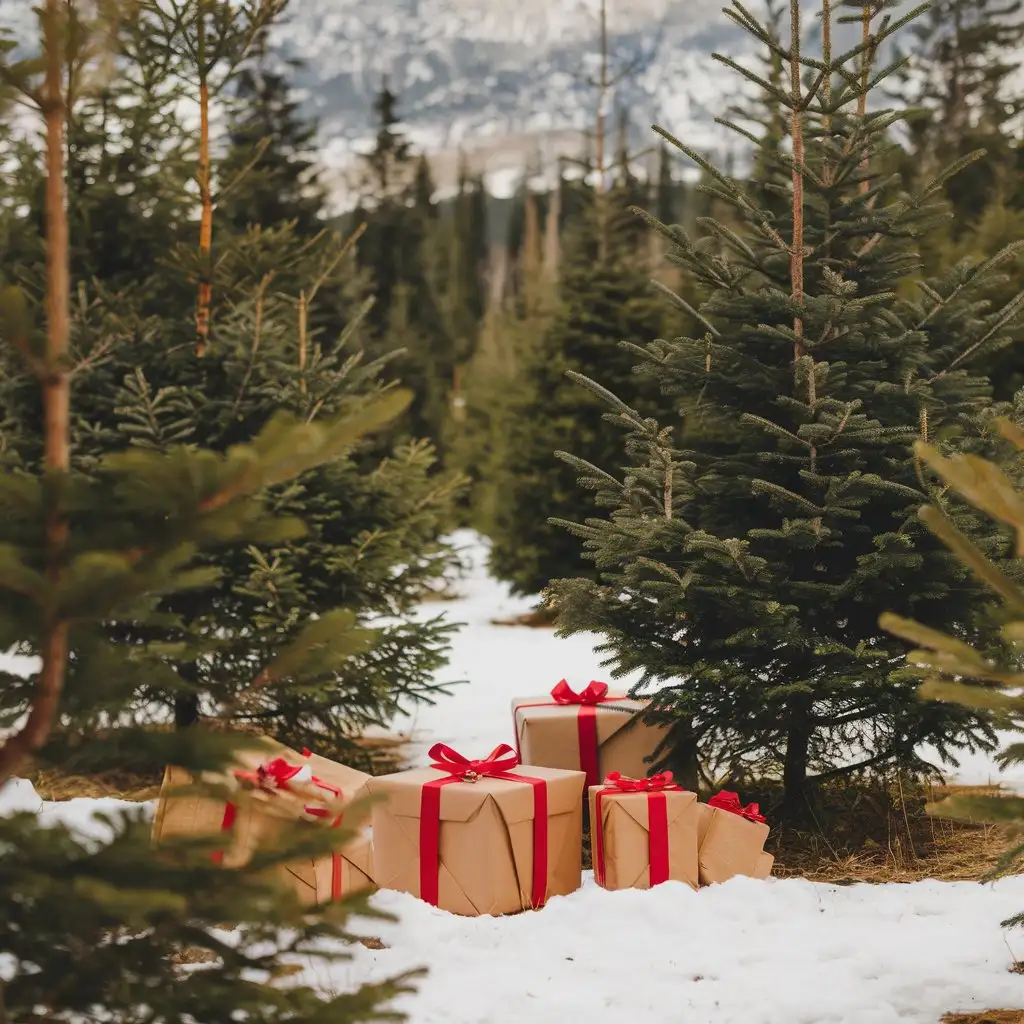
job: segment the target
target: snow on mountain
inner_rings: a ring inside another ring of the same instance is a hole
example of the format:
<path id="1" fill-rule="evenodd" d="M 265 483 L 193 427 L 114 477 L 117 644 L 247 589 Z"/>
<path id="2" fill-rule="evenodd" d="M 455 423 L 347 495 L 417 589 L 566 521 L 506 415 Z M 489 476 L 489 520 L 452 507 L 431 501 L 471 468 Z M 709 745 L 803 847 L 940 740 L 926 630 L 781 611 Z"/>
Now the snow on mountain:
<path id="1" fill-rule="evenodd" d="M 372 135 L 372 102 L 385 74 L 400 99 L 400 111 L 411 137 L 440 161 L 455 166 L 454 152 L 465 149 L 480 167 L 500 177 L 503 171 L 537 160 L 547 164 L 555 154 L 579 155 L 584 144 L 581 132 L 595 121 L 597 96 L 585 79 L 597 73 L 598 27 L 596 0 L 294 0 L 288 21 L 277 30 L 274 43 L 281 57 L 297 57 L 306 63 L 295 79 L 302 97 L 321 122 L 325 162 L 340 171 Z M 712 120 L 721 113 L 734 76 L 710 59 L 713 49 L 741 57 L 750 47 L 749 40 L 722 15 L 720 3 L 701 0 L 609 0 L 609 43 L 612 73 L 637 62 L 640 66 L 616 88 L 612 103 L 628 111 L 637 131 L 635 142 L 650 143 L 649 124 L 661 122 L 698 149 L 717 149 L 723 136 Z"/>

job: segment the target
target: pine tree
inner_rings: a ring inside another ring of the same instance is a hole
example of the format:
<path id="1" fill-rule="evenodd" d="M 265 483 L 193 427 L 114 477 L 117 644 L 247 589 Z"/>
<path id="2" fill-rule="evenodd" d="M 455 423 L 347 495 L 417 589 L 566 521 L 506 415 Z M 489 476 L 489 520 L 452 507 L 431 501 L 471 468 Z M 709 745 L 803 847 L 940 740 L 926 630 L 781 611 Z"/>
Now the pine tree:
<path id="1" fill-rule="evenodd" d="M 369 724 L 386 724 L 412 700 L 434 698 L 431 676 L 443 661 L 449 629 L 438 620 L 420 622 L 412 608 L 449 563 L 450 554 L 437 538 L 448 529 L 456 480 L 437 477 L 434 452 L 422 442 L 397 447 L 379 439 L 358 442 L 328 464 L 269 494 L 273 509 L 305 519 L 310 530 L 302 542 L 239 549 L 207 556 L 210 568 L 219 570 L 208 585 L 166 598 L 156 621 L 111 626 L 113 640 L 162 645 L 161 667 L 136 694 L 135 712 L 143 720 L 155 706 L 172 707 L 180 727 L 231 710 L 282 740 L 307 744 L 313 733 L 319 752 L 353 755 L 352 742 Z M 347 337 L 330 336 L 318 317 L 326 282 L 336 279 L 351 247 L 327 231 L 303 240 L 291 221 L 270 227 L 250 226 L 242 234 L 218 230 L 210 325 L 202 355 L 196 349 L 194 324 L 187 312 L 194 290 L 195 218 L 174 253 L 140 270 L 129 295 L 91 294 L 92 282 L 73 276 L 75 293 L 86 297 L 85 310 L 75 309 L 75 345 L 85 363 L 77 377 L 76 409 L 72 427 L 76 464 L 84 470 L 126 444 L 160 452 L 195 443 L 223 453 L 246 441 L 277 411 L 287 411 L 312 423 L 359 410 L 392 388 L 385 358 L 366 360 Z M 374 633 L 375 642 L 322 665 L 311 662 L 264 681 L 257 698 L 238 709 L 238 696 L 314 618 L 326 632 L 346 622 L 364 623 L 383 615 L 390 621 Z M 38 461 L 39 410 L 28 400 L 9 408 L 8 445 L 28 466 Z M 1 701 L 5 712 L 18 713 L 25 694 L 10 692 Z M 191 82 L 192 68 L 171 63 L 164 74 Z M 129 79 L 136 52 L 127 45 L 119 56 Z M 139 35 L 160 38 L 144 8 Z M 209 189 L 216 200 L 222 176 L 214 163 Z M 103 217 L 106 207 L 98 201 L 90 216 Z M 175 152 L 172 137 L 155 152 Z M 159 166 L 145 169 L 148 177 L 160 176 Z"/>
<path id="2" fill-rule="evenodd" d="M 600 373 L 635 396 L 632 374 L 633 357 L 620 348 L 620 342 L 655 335 L 662 327 L 663 312 L 650 283 L 645 243 L 636 244 L 634 217 L 620 204 L 617 190 L 604 198 L 608 211 L 599 217 L 595 208 L 568 239 L 555 316 L 543 335 L 524 350 L 516 387 L 508 390 L 497 415 L 497 433 L 490 439 L 495 451 L 491 563 L 493 571 L 521 594 L 538 594 L 553 577 L 586 569 L 573 538 L 549 523 L 547 518 L 570 515 L 575 504 L 575 473 L 553 457 L 554 450 L 570 445 L 598 464 L 614 460 L 621 440 L 617 428 L 603 420 L 601 403 L 566 379 L 565 372 Z M 605 257 L 595 259 L 599 233 L 605 236 Z"/>
<path id="3" fill-rule="evenodd" d="M 946 183 L 946 194 L 954 214 L 950 225 L 954 238 L 977 222 L 986 206 L 996 200 L 1014 173 L 1014 123 L 1024 109 L 1024 97 L 1014 91 L 1012 79 L 1019 65 L 1017 54 L 1024 37 L 1021 0 L 934 0 L 927 13 L 910 29 L 913 40 L 897 93 L 904 101 L 915 105 L 918 114 L 909 121 L 909 153 L 903 168 L 923 181 L 944 166 L 976 150 L 984 149 L 986 154 Z"/>
<path id="4" fill-rule="evenodd" d="M 400 128 L 396 97 L 385 82 L 374 106 L 379 123 L 375 147 L 364 159 L 365 175 L 361 204 L 352 220 L 363 232 L 357 257 L 375 302 L 366 320 L 367 350 L 374 354 L 401 350 L 393 368 L 414 394 L 412 406 L 399 427 L 403 438 L 429 438 L 440 442 L 448 415 L 456 361 L 455 348 L 444 311 L 441 231 L 431 168 L 426 156 L 415 153 Z"/>
<path id="5" fill-rule="evenodd" d="M 906 684 L 893 684 L 901 652 L 876 626 L 880 611 L 896 606 L 934 625 L 986 643 L 986 624 L 978 620 L 979 592 L 958 566 L 916 526 L 913 511 L 934 489 L 910 450 L 915 438 L 984 447 L 980 418 L 990 403 L 990 385 L 971 370 L 988 345 L 998 345 L 1020 318 L 1021 300 L 993 313 L 972 305 L 970 291 L 1015 253 L 1014 247 L 927 284 L 911 302 L 893 294 L 903 278 L 915 270 L 914 240 L 943 214 L 937 203 L 955 166 L 914 195 L 898 194 L 878 169 L 896 113 L 868 110 L 868 92 L 893 69 L 872 67 L 873 58 L 911 15 L 892 20 L 882 0 L 857 5 L 863 40 L 843 54 L 833 51 L 833 4 L 822 0 L 823 42 L 821 59 L 801 54 L 800 0 L 790 0 L 794 33 L 783 46 L 737 2 L 725 13 L 786 62 L 791 188 L 789 214 L 773 217 L 751 191 L 664 131 L 662 135 L 699 165 L 738 227 L 699 221 L 707 240 L 657 224 L 703 294 L 694 335 L 632 347 L 641 374 L 661 386 L 661 415 L 648 420 L 596 381 L 576 376 L 585 391 L 600 397 L 625 436 L 625 454 L 600 462 L 573 454 L 564 460 L 596 495 L 597 515 L 561 524 L 581 538 L 600 579 L 561 580 L 551 589 L 563 636 L 582 630 L 601 632 L 614 673 L 641 671 L 640 693 L 654 693 L 650 714 L 673 728 L 665 760 L 692 781 L 698 772 L 782 778 L 787 816 L 805 816 L 816 780 L 890 764 L 920 769 L 916 748 L 930 742 L 943 753 L 992 745 L 988 716 L 948 705 L 917 703 Z M 753 70 L 717 58 L 767 91 L 771 84 Z M 997 542 L 976 520 L 983 548 Z"/>
<path id="6" fill-rule="evenodd" d="M 242 67 L 235 80 L 231 105 L 232 117 L 229 133 L 229 149 L 219 168 L 226 181 L 238 181 L 237 187 L 226 193 L 218 203 L 218 220 L 239 234 L 252 224 L 268 228 L 291 222 L 299 239 L 313 238 L 323 230 L 326 192 L 320 181 L 315 152 L 317 125 L 302 116 L 284 73 L 270 68 L 266 40 L 263 36 L 252 59 Z M 292 73 L 302 68 L 302 62 L 292 61 L 287 68 Z"/>
<path id="7" fill-rule="evenodd" d="M 77 732 L 76 754 L 82 760 L 131 752 L 184 765 L 194 772 L 223 770 L 243 740 L 236 733 L 156 733 L 125 724 L 135 692 L 161 658 L 151 647 L 111 643 L 109 624 L 159 621 L 158 598 L 209 584 L 211 571 L 196 559 L 196 551 L 250 544 L 281 544 L 300 535 L 301 526 L 269 508 L 262 493 L 338 456 L 363 432 L 381 427 L 401 406 L 401 396 L 380 399 L 356 414 L 313 423 L 279 414 L 250 442 L 223 454 L 181 445 L 161 453 L 136 449 L 111 454 L 83 472 L 72 460 L 71 403 L 76 354 L 72 342 L 69 216 L 65 193 L 68 82 L 85 83 L 111 59 L 112 7 L 95 14 L 72 3 L 49 0 L 38 10 L 43 47 L 39 60 L 0 64 L 0 82 L 37 108 L 45 129 L 45 248 L 44 327 L 37 327 L 29 294 L 11 285 L 0 295 L 0 343 L 9 366 L 34 382 L 42 409 L 42 464 L 33 468 L 6 463 L 0 482 L 0 646 L 35 657 L 40 667 L 30 680 L 0 674 L 0 692 L 21 691 L 27 714 L 14 719 L 0 747 L 0 788 L 35 755 L 45 756 L 56 730 L 73 726 Z M 364 1021 L 397 1019 L 385 1004 L 408 987 L 409 976 L 328 997 L 305 984 L 281 986 L 281 971 L 295 955 L 337 960 L 323 940 L 349 940 L 343 924 L 355 905 L 342 900 L 323 913 L 308 911 L 266 878 L 267 869 L 303 854 L 324 853 L 339 841 L 333 829 L 312 830 L 278 849 L 267 849 L 245 869 L 227 872 L 212 863 L 210 843 L 188 844 L 157 859 L 150 846 L 148 821 L 131 813 L 108 819 L 106 834 L 87 839 L 63 826 L 42 828 L 34 813 L 0 818 L 0 948 L 5 960 L 0 990 L 0 1018 L 13 1021 L 90 1019 L 211 1024 L 244 1015 L 264 1021 Z M 278 663 L 326 662 L 329 652 L 365 642 L 352 630 L 328 638 L 311 636 L 278 655 Z M 182 955 L 199 950 L 209 957 L 198 972 L 186 965 Z"/>

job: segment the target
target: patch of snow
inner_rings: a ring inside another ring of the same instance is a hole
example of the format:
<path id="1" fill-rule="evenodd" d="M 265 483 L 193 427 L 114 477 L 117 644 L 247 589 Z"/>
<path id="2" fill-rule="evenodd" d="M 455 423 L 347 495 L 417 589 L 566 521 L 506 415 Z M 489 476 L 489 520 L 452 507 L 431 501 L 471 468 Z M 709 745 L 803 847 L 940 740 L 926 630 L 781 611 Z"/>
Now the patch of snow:
<path id="1" fill-rule="evenodd" d="M 574 687 L 583 687 L 592 679 L 607 679 L 593 636 L 580 635 L 567 639 L 557 639 L 553 629 L 495 625 L 494 620 L 511 619 L 531 611 L 537 599 L 513 597 L 508 586 L 490 577 L 487 571 L 488 545 L 473 531 L 459 531 L 451 538 L 469 570 L 453 587 L 459 598 L 442 604 L 430 603 L 418 609 L 422 618 L 430 618 L 442 611 L 451 622 L 465 624 L 453 638 L 449 665 L 434 678 L 439 684 L 469 680 L 467 685 L 452 686 L 452 696 L 440 699 L 436 705 L 418 708 L 408 726 L 399 721 L 396 726 L 411 737 L 411 763 L 424 763 L 427 751 L 434 742 L 445 742 L 470 757 L 482 756 L 499 744 L 512 742 L 511 699 L 546 693 L 564 676 Z M 632 677 L 612 684 L 624 688 L 635 682 Z"/>
<path id="2" fill-rule="evenodd" d="M 0 786 L 0 818 L 24 812 L 37 812 L 41 827 L 50 828 L 64 826 L 79 838 L 100 843 L 109 841 L 112 836 L 111 823 L 115 824 L 124 817 L 151 819 L 155 812 L 155 801 L 143 802 L 126 801 L 113 798 L 76 798 L 65 801 L 43 801 L 28 780 L 14 778 Z"/>

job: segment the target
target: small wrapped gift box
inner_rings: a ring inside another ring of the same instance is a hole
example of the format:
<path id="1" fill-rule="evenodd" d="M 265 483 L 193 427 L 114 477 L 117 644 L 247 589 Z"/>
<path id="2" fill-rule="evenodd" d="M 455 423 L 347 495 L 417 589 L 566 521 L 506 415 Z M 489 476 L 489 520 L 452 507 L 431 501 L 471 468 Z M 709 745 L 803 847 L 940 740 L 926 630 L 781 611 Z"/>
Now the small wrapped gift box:
<path id="1" fill-rule="evenodd" d="M 587 787 L 595 786 L 612 771 L 630 777 L 644 777 L 648 770 L 648 761 L 664 738 L 664 727 L 648 725 L 638 719 L 638 713 L 645 708 L 645 702 L 610 693 L 606 683 L 592 682 L 578 694 L 562 679 L 547 696 L 515 699 L 512 706 L 518 756 L 526 763 L 567 770 L 579 770 L 585 773 Z"/>
<path id="2" fill-rule="evenodd" d="M 224 776 L 206 775 L 204 780 L 239 793 L 238 801 L 220 799 L 194 792 L 180 792 L 194 781 L 188 772 L 175 766 L 166 767 L 151 834 L 156 845 L 163 845 L 178 838 L 224 835 L 224 848 L 214 854 L 214 860 L 228 868 L 244 866 L 259 848 L 279 844 L 294 828 L 339 827 L 345 806 L 366 795 L 367 774 L 306 751 L 301 753 L 265 740 L 261 749 L 242 749 L 237 756 L 238 768 Z M 295 891 L 305 904 L 321 903 L 372 886 L 372 843 L 365 832 L 327 856 L 304 858 L 278 868 L 280 880 Z"/>
<path id="3" fill-rule="evenodd" d="M 698 856 L 699 880 L 701 885 L 724 882 L 737 875 L 764 878 L 770 874 L 773 858 L 765 862 L 763 847 L 770 830 L 757 804 L 741 805 L 738 794 L 723 791 L 699 806 L 698 839 Z"/>
<path id="4" fill-rule="evenodd" d="M 520 764 L 511 748 L 502 744 L 483 760 L 471 761 L 441 743 L 430 749 L 431 767 L 370 779 L 369 795 L 382 798 L 372 808 L 376 881 L 380 887 L 410 893 L 439 908 L 465 916 L 508 914 L 542 906 L 551 896 L 568 894 L 580 888 L 583 773 Z"/>
<path id="5" fill-rule="evenodd" d="M 648 888 L 669 880 L 686 882 L 695 890 L 698 886 L 697 841 L 699 813 L 696 795 L 673 783 L 671 771 L 642 779 L 625 778 L 617 773 L 610 774 L 603 785 L 589 790 L 595 880 L 606 889 Z"/>

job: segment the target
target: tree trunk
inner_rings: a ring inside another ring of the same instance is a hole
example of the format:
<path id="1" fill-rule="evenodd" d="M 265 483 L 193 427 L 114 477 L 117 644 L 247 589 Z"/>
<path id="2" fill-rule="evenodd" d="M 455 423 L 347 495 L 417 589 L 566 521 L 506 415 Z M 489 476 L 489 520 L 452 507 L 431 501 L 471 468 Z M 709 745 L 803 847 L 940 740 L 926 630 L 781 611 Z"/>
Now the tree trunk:
<path id="1" fill-rule="evenodd" d="M 699 769 L 698 746 L 692 727 L 692 718 L 687 717 L 674 727 L 672 740 L 675 753 L 673 760 L 675 768 L 676 781 L 687 790 L 696 793 L 699 789 Z"/>
<path id="2" fill-rule="evenodd" d="M 199 705 L 198 696 L 191 694 L 177 695 L 174 701 L 175 727 L 180 730 L 194 726 L 199 720 Z"/>
<path id="3" fill-rule="evenodd" d="M 813 703 L 809 694 L 799 694 L 790 700 L 787 711 L 787 738 L 783 779 L 784 788 L 782 814 L 785 819 L 792 821 L 804 818 L 809 810 L 808 789 L 808 765 L 810 742 L 813 730 L 812 709 Z"/>
<path id="4" fill-rule="evenodd" d="M 178 730 L 189 728 L 197 724 L 200 719 L 198 693 L 193 692 L 176 694 L 174 700 L 175 726 Z M 197 666 L 191 662 L 180 664 L 177 671 L 183 682 L 193 686 L 198 686 L 199 678 Z"/>
<path id="5" fill-rule="evenodd" d="M 18 767 L 44 745 L 58 716 L 69 652 L 69 624 L 59 616 L 53 594 L 61 582 L 70 530 L 62 507 L 65 488 L 57 484 L 70 470 L 70 376 L 68 362 L 70 327 L 70 300 L 69 235 L 65 181 L 65 144 L 66 108 L 59 0 L 48 0 L 42 15 L 46 70 L 41 106 L 45 122 L 46 159 L 45 204 L 46 228 L 46 343 L 42 362 L 29 361 L 41 387 L 44 445 L 44 521 L 47 581 L 51 589 L 43 609 L 44 623 L 39 652 L 42 664 L 35 682 L 25 726 L 0 746 L 0 787 Z M 26 345 L 26 358 L 32 358 Z"/>

